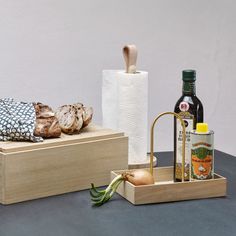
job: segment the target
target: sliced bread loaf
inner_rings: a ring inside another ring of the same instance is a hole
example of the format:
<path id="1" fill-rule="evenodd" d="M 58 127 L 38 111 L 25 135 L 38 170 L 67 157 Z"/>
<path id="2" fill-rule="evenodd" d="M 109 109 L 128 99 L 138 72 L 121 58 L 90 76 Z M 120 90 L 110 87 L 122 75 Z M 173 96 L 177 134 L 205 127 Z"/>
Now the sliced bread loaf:
<path id="1" fill-rule="evenodd" d="M 71 105 L 63 105 L 56 110 L 55 115 L 57 118 L 59 122 L 59 124 L 63 132 L 68 134 L 72 134 L 82 127 L 83 121 L 83 120 L 78 118 L 77 114 L 77 110 L 75 106 Z"/>
<path id="2" fill-rule="evenodd" d="M 64 133 L 69 134 L 78 133 L 81 129 L 82 128 L 86 126 L 91 122 L 93 113 L 93 109 L 84 107 L 82 103 L 75 103 L 77 104 L 69 105 L 64 105 L 60 107 L 56 110 L 55 115 L 59 121 L 59 124 L 61 128 Z"/>

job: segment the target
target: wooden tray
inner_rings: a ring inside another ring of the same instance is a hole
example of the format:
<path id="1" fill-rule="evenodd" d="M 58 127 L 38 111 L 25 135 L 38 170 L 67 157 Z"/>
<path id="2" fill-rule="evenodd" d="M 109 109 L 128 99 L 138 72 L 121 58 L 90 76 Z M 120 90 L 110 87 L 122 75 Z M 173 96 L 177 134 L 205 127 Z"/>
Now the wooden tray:
<path id="1" fill-rule="evenodd" d="M 152 185 L 136 186 L 127 181 L 120 184 L 116 192 L 133 204 L 136 205 L 155 203 L 167 202 L 187 200 L 196 199 L 218 197 L 226 196 L 227 179 L 217 174 L 214 174 L 214 179 L 204 180 L 199 180 L 180 182 L 173 182 L 173 167 L 158 167 L 153 169 L 153 173 L 156 184 Z M 115 179 L 114 178 L 125 170 L 121 170 L 117 171 L 111 171 L 111 179 Z"/>
<path id="2" fill-rule="evenodd" d="M 135 186 L 127 181 L 123 183 L 118 187 L 117 192 L 122 196 L 135 205 L 144 204 L 166 202 L 196 199 L 216 197 L 226 196 L 227 180 L 223 177 L 217 174 L 214 174 L 214 178 L 206 180 L 195 180 L 185 181 L 184 175 L 185 159 L 185 141 L 186 135 L 185 128 L 185 124 L 182 118 L 177 114 L 173 112 L 165 112 L 157 116 L 154 121 L 151 128 L 150 147 L 150 172 L 153 176 L 156 184 L 149 185 Z M 182 182 L 173 182 L 173 174 L 174 172 L 173 167 L 161 167 L 153 168 L 154 148 L 154 128 L 159 118 L 165 115 L 174 115 L 181 123 L 183 134 L 182 157 Z M 118 171 L 111 171 L 111 179 L 113 179 L 119 174 L 127 170 L 122 170 Z"/>

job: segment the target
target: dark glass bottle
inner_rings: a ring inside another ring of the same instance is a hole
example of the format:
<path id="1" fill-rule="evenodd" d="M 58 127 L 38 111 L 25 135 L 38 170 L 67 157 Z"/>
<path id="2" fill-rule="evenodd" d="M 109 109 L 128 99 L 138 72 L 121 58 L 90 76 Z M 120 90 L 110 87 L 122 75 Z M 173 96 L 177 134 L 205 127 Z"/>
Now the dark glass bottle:
<path id="1" fill-rule="evenodd" d="M 191 148 L 190 131 L 196 128 L 196 123 L 203 123 L 203 107 L 201 101 L 197 98 L 196 93 L 196 88 L 195 84 L 196 78 L 196 70 L 183 70 L 182 73 L 183 84 L 182 95 L 177 102 L 175 106 L 174 112 L 178 113 L 185 122 L 186 132 L 186 138 L 185 161 L 185 180 L 189 180 L 189 170 L 191 158 Z M 182 129 L 179 119 L 178 121 L 175 117 L 174 122 L 174 177 L 175 181 L 181 181 L 182 179 Z"/>

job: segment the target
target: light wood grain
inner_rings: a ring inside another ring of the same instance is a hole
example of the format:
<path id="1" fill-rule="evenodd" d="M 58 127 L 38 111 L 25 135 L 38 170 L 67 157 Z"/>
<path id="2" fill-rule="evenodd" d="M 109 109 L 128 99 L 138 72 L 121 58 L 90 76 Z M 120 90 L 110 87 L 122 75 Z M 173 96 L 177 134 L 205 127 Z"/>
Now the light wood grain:
<path id="1" fill-rule="evenodd" d="M 154 176 L 156 181 L 154 185 L 138 186 L 134 186 L 128 182 L 118 187 L 117 192 L 122 196 L 135 205 L 155 203 L 167 202 L 187 200 L 196 199 L 216 197 L 226 196 L 227 186 L 227 182 L 226 178 L 216 174 L 214 179 L 211 179 L 202 181 L 200 180 L 188 182 L 173 182 L 173 167 L 160 167 L 154 169 Z M 117 175 L 121 173 L 121 171 L 112 172 L 112 179 Z"/>
<path id="2" fill-rule="evenodd" d="M 124 136 L 120 132 L 120 136 L 109 138 L 102 138 L 100 137 L 96 140 L 62 145 L 35 149 L 28 151 L 22 151 L 6 153 L 0 153 L 5 160 L 4 167 L 0 161 L 1 174 L 0 181 L 1 186 L 3 174 L 5 182 L 4 187 L 2 184 L 2 189 L 0 201 L 3 204 L 9 204 L 49 196 L 70 192 L 81 190 L 89 188 L 92 182 L 97 186 L 107 185 L 110 181 L 110 170 L 120 168 L 128 169 L 128 138 Z M 108 133 L 104 136 L 107 137 Z"/>
<path id="3" fill-rule="evenodd" d="M 71 135 L 67 135 L 62 133 L 60 138 L 45 139 L 43 142 L 36 143 L 28 142 L 11 142 L 13 141 L 5 142 L 0 142 L 0 151 L 6 153 L 16 152 L 21 151 L 35 150 L 35 149 L 51 147 L 63 145 L 76 143 L 87 142 L 95 140 L 111 138 L 119 137 L 124 135 L 124 133 L 108 129 L 105 129 L 96 125 L 91 124 L 87 127 L 80 132 L 82 133 Z"/>

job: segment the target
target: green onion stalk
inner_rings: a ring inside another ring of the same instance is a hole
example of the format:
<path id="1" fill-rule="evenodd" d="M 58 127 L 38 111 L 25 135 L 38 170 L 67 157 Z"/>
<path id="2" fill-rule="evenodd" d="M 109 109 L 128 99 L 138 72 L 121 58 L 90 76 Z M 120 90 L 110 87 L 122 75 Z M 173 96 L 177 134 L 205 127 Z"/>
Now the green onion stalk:
<path id="1" fill-rule="evenodd" d="M 127 175 L 133 175 L 130 173 L 126 173 L 128 172 L 121 174 L 114 178 L 112 181 L 105 190 L 98 190 L 98 188 L 96 188 L 92 182 L 90 192 L 92 202 L 94 206 L 100 206 L 109 201 L 116 191 L 118 187 L 122 181 L 127 180 Z"/>
<path id="2" fill-rule="evenodd" d="M 95 184 L 91 184 L 90 194 L 93 205 L 98 206 L 100 206 L 110 200 L 110 199 L 114 194 L 122 181 L 128 181 L 132 184 L 136 186 L 141 185 L 147 185 L 154 184 L 154 178 L 150 172 L 146 170 L 142 169 L 139 169 L 135 170 L 127 171 L 119 175 L 113 179 L 106 189 L 102 190 L 97 189 L 94 185 Z"/>

